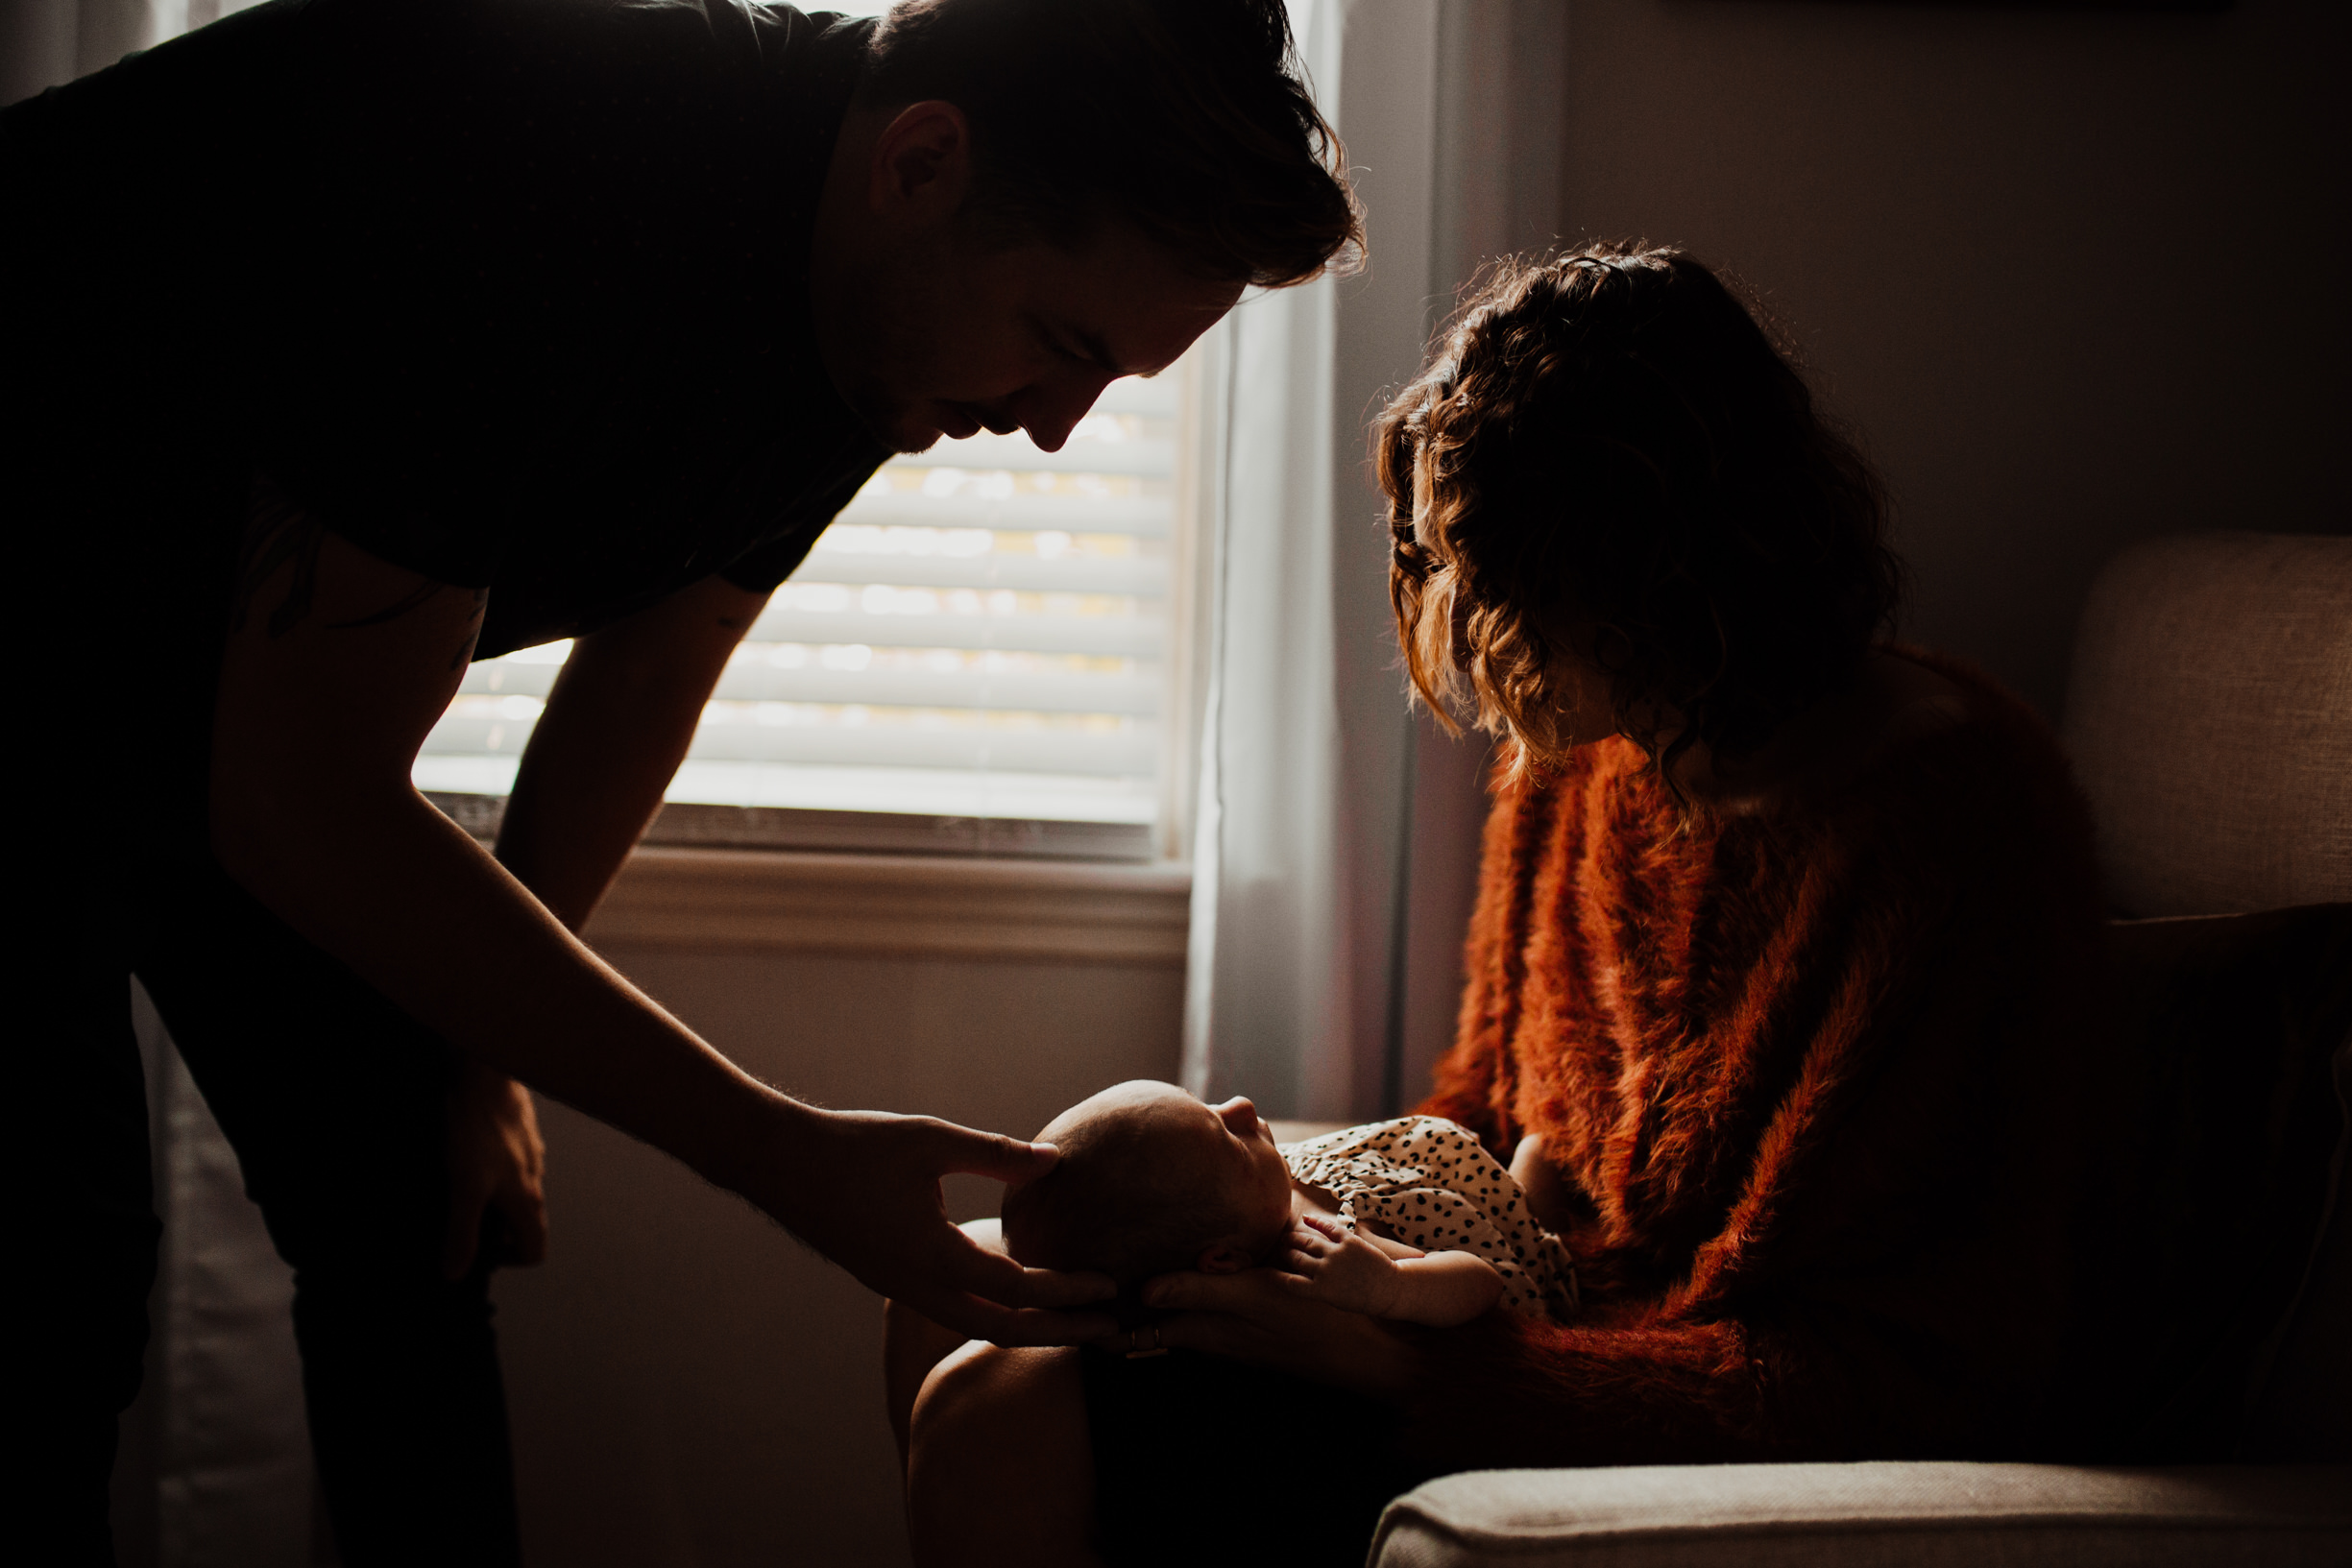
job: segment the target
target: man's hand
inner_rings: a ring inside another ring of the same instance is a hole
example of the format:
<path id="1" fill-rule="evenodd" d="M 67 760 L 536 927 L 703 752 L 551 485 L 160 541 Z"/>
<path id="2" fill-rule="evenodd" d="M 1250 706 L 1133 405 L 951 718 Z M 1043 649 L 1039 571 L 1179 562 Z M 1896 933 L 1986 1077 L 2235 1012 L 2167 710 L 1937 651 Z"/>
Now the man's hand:
<path id="1" fill-rule="evenodd" d="M 536 1266 L 546 1257 L 547 1223 L 544 1193 L 545 1150 L 529 1091 L 493 1069 L 460 1059 L 446 1100 L 446 1157 L 449 1190 L 449 1218 L 442 1270 L 449 1280 L 462 1279 L 474 1267 L 488 1219 L 496 1218 L 496 1243 L 490 1263 Z"/>
<path id="2" fill-rule="evenodd" d="M 956 1333 L 1004 1345 L 1068 1344 L 1105 1338 L 1116 1326 L 1107 1315 L 1060 1311 L 1111 1298 L 1116 1286 L 1105 1276 L 1026 1268 L 1006 1255 L 982 1245 L 948 1221 L 939 1178 L 950 1172 L 976 1174 L 1010 1183 L 1041 1176 L 1058 1156 L 1053 1148 L 925 1118 L 878 1113 L 819 1111 L 781 1101 L 789 1109 L 774 1139 L 769 1172 L 741 1182 L 740 1188 L 804 1241 L 875 1291 Z"/>
<path id="3" fill-rule="evenodd" d="M 1374 1318 L 1312 1299 L 1299 1277 L 1268 1267 L 1225 1275 L 1192 1272 L 1164 1275 L 1147 1283 L 1142 1295 L 1146 1305 L 1180 1314 L 1159 1325 L 1160 1343 L 1222 1356 L 1389 1399 L 1410 1394 L 1418 1376 L 1418 1364 L 1406 1343 Z M 1126 1338 L 1104 1337 L 1102 1343 L 1124 1348 Z"/>
<path id="4" fill-rule="evenodd" d="M 1392 1317 L 1404 1289 L 1403 1276 L 1394 1260 L 1364 1237 L 1313 1214 L 1298 1218 L 1277 1267 L 1294 1293 L 1332 1307 L 1375 1317 Z"/>

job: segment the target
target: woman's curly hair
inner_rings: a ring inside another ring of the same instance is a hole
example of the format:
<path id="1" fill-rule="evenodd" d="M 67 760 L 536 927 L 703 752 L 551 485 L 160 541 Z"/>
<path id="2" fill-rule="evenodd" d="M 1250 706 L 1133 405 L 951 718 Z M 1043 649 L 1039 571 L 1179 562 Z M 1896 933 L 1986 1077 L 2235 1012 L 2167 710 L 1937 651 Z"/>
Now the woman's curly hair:
<path id="1" fill-rule="evenodd" d="M 1575 736 L 1579 674 L 1596 668 L 1605 679 L 1611 719 L 1674 787 L 1672 764 L 1696 742 L 1728 760 L 1761 746 L 1782 721 L 1847 682 L 1894 618 L 1903 572 L 1887 544 L 1884 487 L 1855 448 L 1825 422 L 1805 383 L 1746 305 L 1708 268 L 1675 249 L 1605 245 L 1546 260 L 1511 260 L 1496 267 L 1444 332 L 1425 370 L 1384 412 L 1375 430 L 1375 466 L 1391 505 L 1393 607 L 1413 687 L 1451 729 L 1466 675 L 1478 725 L 1512 740 L 1510 777 L 1564 754 Z"/>

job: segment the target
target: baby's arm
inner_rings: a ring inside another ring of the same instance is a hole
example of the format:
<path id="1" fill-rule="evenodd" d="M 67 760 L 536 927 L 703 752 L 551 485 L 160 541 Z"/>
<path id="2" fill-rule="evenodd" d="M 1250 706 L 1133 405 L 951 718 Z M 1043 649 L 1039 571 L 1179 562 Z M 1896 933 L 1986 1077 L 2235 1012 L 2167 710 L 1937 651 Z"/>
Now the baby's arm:
<path id="1" fill-rule="evenodd" d="M 1392 1261 L 1403 1287 L 1396 1306 L 1383 1316 L 1441 1328 L 1470 1322 L 1491 1309 L 1504 1293 L 1505 1281 L 1493 1266 L 1476 1254 L 1461 1251 L 1441 1251 L 1417 1258 Z"/>
<path id="2" fill-rule="evenodd" d="M 1311 1215 L 1302 1217 L 1278 1266 L 1298 1292 L 1350 1312 L 1436 1327 L 1450 1327 L 1470 1321 L 1492 1308 L 1504 1291 L 1504 1280 L 1493 1266 L 1475 1254 L 1452 1250 L 1425 1254 L 1409 1247 L 1394 1246 L 1395 1256 L 1373 1241 Z"/>

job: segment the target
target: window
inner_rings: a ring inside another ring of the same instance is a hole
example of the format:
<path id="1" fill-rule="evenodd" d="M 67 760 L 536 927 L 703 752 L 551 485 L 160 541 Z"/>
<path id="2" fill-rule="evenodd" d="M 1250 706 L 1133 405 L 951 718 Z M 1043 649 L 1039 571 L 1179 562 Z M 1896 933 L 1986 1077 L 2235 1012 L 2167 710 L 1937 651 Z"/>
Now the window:
<path id="1" fill-rule="evenodd" d="M 1149 858 L 1161 842 L 1174 755 L 1165 720 L 1183 706 L 1171 695 L 1172 570 L 1177 552 L 1191 356 L 1156 377 L 1114 382 L 1059 452 L 1044 453 L 1024 436 L 977 436 L 886 464 L 829 528 L 734 654 L 648 841 Z M 570 644 L 556 643 L 475 663 L 416 762 L 415 783 L 475 832 L 493 832 L 520 757 Z"/>

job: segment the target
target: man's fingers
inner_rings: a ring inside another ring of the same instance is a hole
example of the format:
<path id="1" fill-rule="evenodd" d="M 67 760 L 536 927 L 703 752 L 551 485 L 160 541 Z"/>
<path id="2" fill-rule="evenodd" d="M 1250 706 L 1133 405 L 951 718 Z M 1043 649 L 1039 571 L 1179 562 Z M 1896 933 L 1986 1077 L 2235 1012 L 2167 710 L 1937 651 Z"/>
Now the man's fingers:
<path id="1" fill-rule="evenodd" d="M 989 1297 L 1013 1307 L 1050 1309 L 1083 1307 L 1107 1301 L 1117 1294 L 1117 1284 L 1106 1275 L 1026 1268 L 1020 1271 L 1019 1294 L 1008 1295 L 990 1291 Z"/>
<path id="2" fill-rule="evenodd" d="M 1172 1317 L 1158 1323 L 1159 1342 L 1170 1347 L 1238 1359 L 1248 1359 L 1244 1342 L 1246 1327 L 1241 1321 L 1217 1313 L 1191 1313 Z"/>
<path id="3" fill-rule="evenodd" d="M 1103 1338 L 1116 1332 L 1116 1323 L 1107 1314 L 1056 1311 L 1104 1301 L 1116 1294 L 1116 1283 L 1104 1275 L 1028 1268 L 1004 1253 L 982 1246 L 961 1230 L 950 1230 L 952 1256 L 934 1275 L 938 1283 L 934 1289 L 903 1293 L 905 1303 L 947 1329 L 1002 1345 L 1065 1345 Z"/>
<path id="4" fill-rule="evenodd" d="M 1149 1307 L 1176 1311 L 1244 1312 L 1265 1288 L 1253 1271 L 1221 1276 L 1192 1271 L 1163 1275 L 1146 1283 L 1141 1297 Z"/>
<path id="5" fill-rule="evenodd" d="M 1058 1346 L 1099 1341 L 1117 1332 L 1117 1321 L 1107 1314 L 1020 1310 L 1009 1315 L 1009 1321 L 1000 1324 L 992 1342 L 1006 1346 Z"/>
<path id="6" fill-rule="evenodd" d="M 942 1327 L 970 1339 L 982 1339 L 1004 1346 L 1065 1345 L 1106 1341 L 1118 1333 L 1116 1321 L 1108 1314 L 1057 1312 L 1033 1309 L 1007 1309 L 981 1297 L 948 1294 L 903 1302 Z"/>
<path id="7" fill-rule="evenodd" d="M 1058 1150 L 1051 1144 L 1035 1144 L 947 1123 L 940 1124 L 951 1140 L 939 1166 L 942 1171 L 975 1174 L 1008 1183 L 1026 1182 L 1044 1175 L 1058 1159 Z"/>
<path id="8" fill-rule="evenodd" d="M 1082 1306 L 1110 1299 L 1118 1291 L 1115 1282 L 1103 1274 L 1057 1271 L 1026 1267 L 1005 1253 L 982 1246 L 961 1231 L 952 1231 L 957 1257 L 939 1273 L 947 1286 L 1010 1308 L 1057 1308 Z"/>

